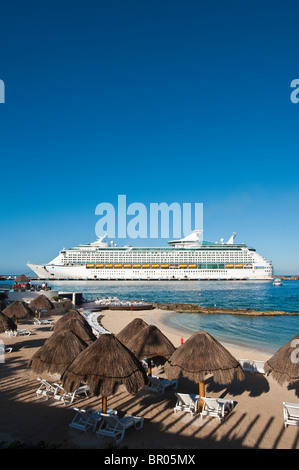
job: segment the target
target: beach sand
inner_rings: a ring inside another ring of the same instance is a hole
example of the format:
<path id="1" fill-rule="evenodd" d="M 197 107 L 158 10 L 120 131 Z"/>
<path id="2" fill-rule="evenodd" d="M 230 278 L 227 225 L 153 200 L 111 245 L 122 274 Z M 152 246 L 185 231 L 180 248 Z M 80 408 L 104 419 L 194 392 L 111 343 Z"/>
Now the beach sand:
<path id="1" fill-rule="evenodd" d="M 202 418 L 172 411 L 176 401 L 174 390 L 166 390 L 165 394 L 158 395 L 141 390 L 135 397 L 127 393 L 124 387 L 120 387 L 116 394 L 108 398 L 108 406 L 118 410 L 118 415 L 133 414 L 144 417 L 144 425 L 142 431 L 127 430 L 122 446 L 129 449 L 208 449 L 235 448 L 286 449 L 299 448 L 299 428 L 292 426 L 284 429 L 282 406 L 283 401 L 299 403 L 299 388 L 278 385 L 270 376 L 246 373 L 243 382 L 234 381 L 227 386 L 216 384 L 211 376 L 206 377 L 206 396 L 234 399 L 235 407 L 222 424 L 215 418 Z M 93 433 L 85 434 L 68 427 L 74 416 L 73 406 L 98 409 L 102 406 L 100 397 L 83 398 L 65 407 L 61 402 L 36 398 L 38 383 L 36 374 L 27 368 L 28 361 L 34 353 L 52 333 L 49 326 L 36 326 L 25 324 L 34 333 L 30 336 L 11 337 L 1 333 L 0 338 L 7 346 L 13 346 L 13 351 L 5 356 L 5 361 L 0 367 L 1 412 L 0 429 L 0 441 L 10 443 L 16 440 L 34 446 L 43 441 L 47 447 L 57 447 L 69 449 L 82 448 L 106 448 L 113 442 L 110 438 L 98 439 Z M 181 336 L 185 342 L 190 335 L 169 327 L 165 322 L 165 311 L 155 310 L 148 311 L 103 311 L 102 325 L 115 335 L 135 317 L 143 318 L 147 323 L 157 325 L 177 348 L 181 343 Z M 236 358 L 265 360 L 270 356 L 265 353 L 231 345 L 225 345 Z M 198 384 L 180 380 L 177 392 L 198 393 Z M 154 368 L 153 375 L 166 376 L 162 368 Z M 59 315 L 51 318 L 56 321 Z"/>

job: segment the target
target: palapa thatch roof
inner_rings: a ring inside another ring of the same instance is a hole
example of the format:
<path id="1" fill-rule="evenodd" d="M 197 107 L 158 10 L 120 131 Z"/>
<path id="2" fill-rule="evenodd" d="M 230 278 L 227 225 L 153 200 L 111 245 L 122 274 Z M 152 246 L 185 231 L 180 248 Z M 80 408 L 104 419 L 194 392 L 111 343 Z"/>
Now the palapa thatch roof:
<path id="1" fill-rule="evenodd" d="M 70 309 L 67 313 L 63 314 L 59 319 L 54 325 L 52 329 L 55 331 L 57 331 L 64 326 L 64 324 L 73 319 L 78 321 L 83 324 L 86 328 L 91 328 L 89 324 L 85 318 L 78 311 L 74 309 Z"/>
<path id="2" fill-rule="evenodd" d="M 14 284 L 21 283 L 29 283 L 30 281 L 30 279 L 26 276 L 23 274 L 17 277 L 16 278 L 14 282 L 16 283 Z"/>
<path id="3" fill-rule="evenodd" d="M 193 381 L 204 381 L 204 376 L 209 373 L 213 375 L 215 382 L 222 384 L 226 384 L 232 381 L 235 375 L 240 380 L 244 379 L 244 374 L 238 361 L 233 357 L 229 351 L 225 348 L 214 338 L 208 333 L 203 331 L 199 331 L 195 333 L 173 353 L 164 369 L 169 379 L 178 379 L 181 375 Z"/>
<path id="4" fill-rule="evenodd" d="M 48 299 L 48 297 L 43 294 L 41 294 L 30 302 L 29 305 L 30 308 L 38 310 L 38 309 L 51 310 L 55 308 L 53 303 Z"/>
<path id="5" fill-rule="evenodd" d="M 26 303 L 18 300 L 14 301 L 14 302 L 4 309 L 2 313 L 4 313 L 7 317 L 11 318 L 22 319 L 29 319 L 34 316 L 34 312 L 30 309 Z"/>
<path id="6" fill-rule="evenodd" d="M 149 325 L 142 319 L 140 318 L 136 318 L 133 320 L 120 331 L 116 336 L 123 344 L 127 346 L 128 342 L 132 339 L 132 337 L 138 333 L 144 328 Z"/>
<path id="7" fill-rule="evenodd" d="M 265 363 L 264 367 L 265 373 L 270 373 L 277 382 L 281 385 L 285 382 L 290 383 L 299 380 L 299 361 L 298 357 L 299 338 L 299 334 L 293 337 L 293 339 L 276 351 L 276 353 Z"/>
<path id="8" fill-rule="evenodd" d="M 47 374 L 57 374 L 61 375 L 63 372 L 70 364 L 83 350 L 87 348 L 87 344 L 72 331 L 62 331 L 51 335 L 47 340 L 42 347 L 41 346 L 32 357 L 28 364 L 28 368 L 32 369 L 36 373 L 40 375 Z"/>
<path id="9" fill-rule="evenodd" d="M 69 366 L 62 375 L 61 379 L 66 390 L 71 392 L 79 386 L 81 382 L 86 383 L 89 387 L 92 394 L 97 396 L 101 395 L 106 397 L 115 393 L 120 385 L 124 384 L 128 392 L 134 394 L 138 392 L 147 382 L 147 378 L 144 369 L 138 359 L 112 334 L 101 334 L 96 341 L 81 353 Z"/>
<path id="10" fill-rule="evenodd" d="M 62 323 L 54 328 L 54 333 L 52 334 L 56 334 L 62 331 L 72 331 L 79 337 L 88 345 L 92 343 L 96 340 L 96 336 L 93 334 L 92 329 L 88 323 L 86 325 L 75 318 L 71 318 L 66 321 Z"/>
<path id="11" fill-rule="evenodd" d="M 12 319 L 12 318 L 7 317 L 6 315 L 0 312 L 0 333 L 3 333 L 8 330 L 12 330 L 13 331 L 17 329 L 17 326 Z"/>
<path id="12" fill-rule="evenodd" d="M 172 355 L 175 350 L 174 346 L 171 342 L 155 325 L 149 325 L 140 331 L 127 343 L 127 347 L 131 350 L 136 357 L 141 360 L 144 358 L 150 359 L 155 358 L 162 358 L 166 360 Z"/>

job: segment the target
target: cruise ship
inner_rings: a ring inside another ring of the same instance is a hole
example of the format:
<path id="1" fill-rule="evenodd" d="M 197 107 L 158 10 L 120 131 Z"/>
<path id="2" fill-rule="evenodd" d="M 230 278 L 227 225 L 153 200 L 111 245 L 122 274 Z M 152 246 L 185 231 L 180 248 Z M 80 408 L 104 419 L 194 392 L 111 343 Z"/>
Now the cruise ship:
<path id="1" fill-rule="evenodd" d="M 235 232 L 226 243 L 223 238 L 218 242 L 208 242 L 201 239 L 202 230 L 194 230 L 191 234 L 181 239 L 169 241 L 167 247 L 148 247 L 118 246 L 112 242 L 108 243 L 104 241 L 106 234 L 93 243 L 78 246 L 60 251 L 59 255 L 46 265 L 26 264 L 40 279 L 47 280 L 143 280 L 272 280 L 273 270 L 272 263 L 268 261 L 254 249 L 244 244 L 234 244 Z"/>

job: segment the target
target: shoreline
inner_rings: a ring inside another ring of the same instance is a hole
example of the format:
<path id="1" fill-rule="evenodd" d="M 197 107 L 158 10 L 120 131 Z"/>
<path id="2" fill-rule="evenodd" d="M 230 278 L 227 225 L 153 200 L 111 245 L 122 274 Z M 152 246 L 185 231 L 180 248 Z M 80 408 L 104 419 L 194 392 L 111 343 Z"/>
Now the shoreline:
<path id="1" fill-rule="evenodd" d="M 136 318 L 141 318 L 149 324 L 157 326 L 170 340 L 176 348 L 180 346 L 181 342 L 181 337 L 185 341 L 192 336 L 193 332 L 183 327 L 178 327 L 171 325 L 167 322 L 167 314 L 175 314 L 178 312 L 171 312 L 156 308 L 151 310 L 128 311 L 120 310 L 104 310 L 100 312 L 101 318 L 101 323 L 103 327 L 112 333 L 117 335 L 126 325 Z M 255 348 L 247 345 L 243 346 L 223 341 L 219 341 L 222 345 L 232 353 L 237 359 L 260 360 L 265 361 L 270 358 L 273 354 L 263 350 L 257 347 Z"/>
<path id="2" fill-rule="evenodd" d="M 268 350 L 257 346 L 245 344 L 247 345 L 245 346 L 242 344 L 224 339 L 220 339 L 215 337 L 222 345 L 228 349 L 235 349 L 240 352 L 244 352 L 245 355 L 249 355 L 246 353 L 256 353 L 257 355 L 266 354 L 268 359 L 275 353 L 275 347 L 271 352 Z M 161 326 L 167 331 L 176 335 L 185 336 L 189 337 L 195 332 L 190 329 L 181 325 L 176 325 L 170 324 L 170 319 L 172 315 L 176 315 L 177 312 L 169 312 L 165 313 L 161 313 L 160 319 L 158 320 Z"/>

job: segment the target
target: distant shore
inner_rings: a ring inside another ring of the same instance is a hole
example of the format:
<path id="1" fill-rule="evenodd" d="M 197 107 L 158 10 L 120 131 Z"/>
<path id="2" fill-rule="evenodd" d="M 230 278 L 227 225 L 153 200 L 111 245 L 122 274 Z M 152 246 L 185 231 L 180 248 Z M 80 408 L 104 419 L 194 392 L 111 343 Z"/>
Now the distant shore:
<path id="1" fill-rule="evenodd" d="M 237 308 L 231 308 L 211 307 L 204 307 L 196 304 L 186 303 L 162 303 L 154 302 L 153 306 L 158 309 L 170 311 L 178 313 L 190 313 L 213 314 L 217 314 L 222 313 L 234 315 L 257 316 L 267 316 L 290 315 L 299 315 L 299 311 L 297 312 L 273 311 L 269 310 L 259 311 L 249 308 L 245 309 Z"/>

